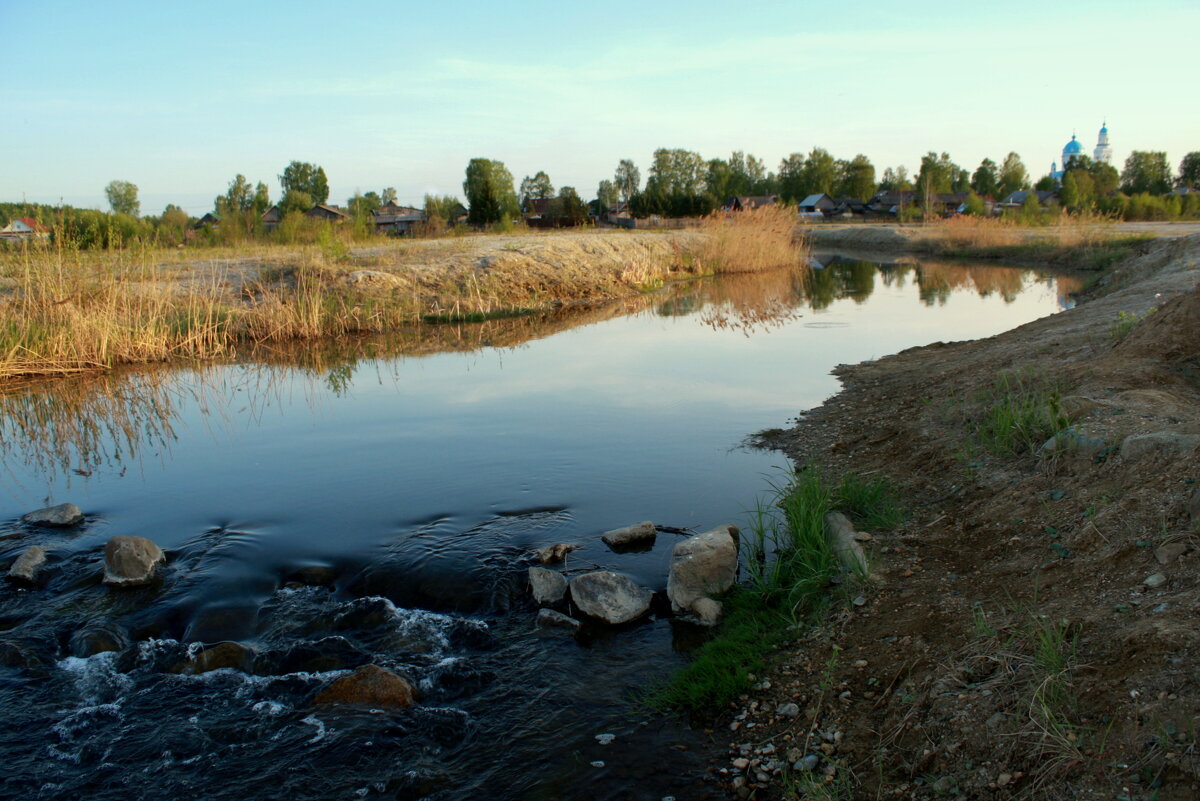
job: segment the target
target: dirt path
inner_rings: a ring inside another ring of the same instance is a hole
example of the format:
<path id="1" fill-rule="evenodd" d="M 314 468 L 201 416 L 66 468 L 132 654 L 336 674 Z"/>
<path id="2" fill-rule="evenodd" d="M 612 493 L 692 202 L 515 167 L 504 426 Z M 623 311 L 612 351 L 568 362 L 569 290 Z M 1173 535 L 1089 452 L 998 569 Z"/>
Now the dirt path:
<path id="1" fill-rule="evenodd" d="M 901 530 L 870 532 L 878 583 L 846 593 L 863 595 L 784 654 L 776 672 L 730 721 L 730 777 L 755 797 L 805 797 L 796 787 L 814 781 L 834 798 L 1105 799 L 1194 799 L 1200 797 L 1200 627 L 1200 288 L 1200 235 L 1156 241 L 1105 277 L 1094 300 L 988 340 L 927 346 L 837 371 L 845 389 L 773 441 L 799 463 L 887 476 L 901 488 L 911 517 Z M 998 455 L 983 447 L 978 434 L 1004 378 L 1057 394 L 1074 430 L 1057 449 Z"/>

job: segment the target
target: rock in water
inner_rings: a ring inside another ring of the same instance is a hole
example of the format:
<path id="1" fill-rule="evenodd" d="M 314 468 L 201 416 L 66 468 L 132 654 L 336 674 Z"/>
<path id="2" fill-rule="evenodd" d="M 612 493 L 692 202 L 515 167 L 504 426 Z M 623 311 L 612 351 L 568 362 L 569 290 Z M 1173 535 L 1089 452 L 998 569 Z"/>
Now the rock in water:
<path id="1" fill-rule="evenodd" d="M 580 546 L 560 543 L 547 546 L 536 551 L 536 555 L 542 564 L 551 564 L 563 561 L 568 554 Z"/>
<path id="2" fill-rule="evenodd" d="M 102 652 L 121 651 L 130 645 L 130 639 L 125 629 L 119 625 L 110 621 L 102 620 L 89 623 L 72 634 L 69 643 L 69 648 L 73 657 L 86 658 Z"/>
<path id="3" fill-rule="evenodd" d="M 357 669 L 349 675 L 337 679 L 316 696 L 315 703 L 322 704 L 358 704 L 379 707 L 383 706 L 402 707 L 413 705 L 415 698 L 413 686 L 399 675 L 373 664 L 368 664 Z"/>
<path id="4" fill-rule="evenodd" d="M 146 585 L 153 579 L 157 566 L 165 560 L 165 556 L 161 549 L 149 539 L 133 536 L 114 536 L 106 543 L 104 564 L 105 568 L 103 583 L 118 587 L 130 587 Z"/>
<path id="5" fill-rule="evenodd" d="M 692 612 L 697 601 L 721 594 L 729 589 L 736 583 L 738 572 L 737 528 L 731 525 L 724 525 L 678 542 L 673 548 L 668 578 L 667 591 L 673 610 L 679 613 Z M 704 605 L 703 614 L 696 612 L 702 620 L 712 611 L 711 605 Z"/>
<path id="6" fill-rule="evenodd" d="M 602 535 L 602 540 L 613 549 L 628 548 L 653 544 L 656 538 L 657 532 L 653 522 L 645 521 L 634 525 L 609 531 Z"/>
<path id="7" fill-rule="evenodd" d="M 706 625 L 715 625 L 721 618 L 723 614 L 723 606 L 721 602 L 706 597 L 695 600 L 691 607 L 691 611 L 696 620 L 700 623 Z"/>
<path id="8" fill-rule="evenodd" d="M 528 571 L 530 584 L 535 602 L 541 605 L 553 605 L 562 601 L 565 596 L 568 586 L 566 578 L 560 573 L 540 567 L 530 567 Z"/>
<path id="9" fill-rule="evenodd" d="M 856 532 L 852 524 L 846 516 L 838 512 L 829 512 L 824 518 L 825 535 L 833 554 L 844 570 L 861 577 L 866 577 L 869 573 L 869 568 L 864 551 L 856 538 Z"/>
<path id="10" fill-rule="evenodd" d="M 629 578 L 609 571 L 600 571 L 577 576 L 569 582 L 572 600 L 581 611 L 610 625 L 626 623 L 644 615 L 649 609 L 652 593 L 648 590 L 639 586 Z"/>
<path id="11" fill-rule="evenodd" d="M 80 509 L 73 503 L 65 503 L 45 508 L 31 512 L 23 516 L 23 520 L 28 524 L 46 527 L 73 527 L 84 521 L 84 516 Z"/>
<path id="12" fill-rule="evenodd" d="M 45 549 L 39 546 L 30 546 L 12 564 L 7 575 L 10 580 L 32 584 L 36 583 L 38 571 L 46 561 Z"/>
<path id="13" fill-rule="evenodd" d="M 253 660 L 254 651 L 241 643 L 235 642 L 223 642 L 200 650 L 189 659 L 174 666 L 170 672 L 191 675 L 197 675 L 219 669 L 235 669 L 245 672 Z"/>
<path id="14" fill-rule="evenodd" d="M 579 630 L 582 624 L 577 620 L 557 611 L 549 609 L 540 609 L 536 619 L 537 626 L 545 628 L 549 627 L 556 628 L 563 628 L 575 632 Z"/>

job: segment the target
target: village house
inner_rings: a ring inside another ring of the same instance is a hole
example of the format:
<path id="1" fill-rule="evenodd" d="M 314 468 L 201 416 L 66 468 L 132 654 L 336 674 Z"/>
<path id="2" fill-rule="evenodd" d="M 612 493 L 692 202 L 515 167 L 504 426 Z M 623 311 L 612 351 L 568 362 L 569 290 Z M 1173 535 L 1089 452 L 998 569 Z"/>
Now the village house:
<path id="1" fill-rule="evenodd" d="M 998 208 L 1003 209 L 1020 208 L 1025 202 L 1031 191 L 1035 195 L 1039 205 L 1044 206 L 1055 204 L 1058 202 L 1058 193 L 1052 190 L 1048 191 L 1034 190 L 1016 190 L 1008 195 L 997 204 Z"/>
<path id="2" fill-rule="evenodd" d="M 776 205 L 779 200 L 779 195 L 756 196 L 734 196 L 729 198 L 723 203 L 723 211 L 741 211 Z"/>
<path id="3" fill-rule="evenodd" d="M 346 211 L 335 205 L 327 204 L 318 204 L 304 214 L 305 216 L 316 219 L 324 220 L 334 223 L 341 223 L 349 220 L 350 216 Z"/>
<path id="4" fill-rule="evenodd" d="M 372 212 L 375 231 L 396 235 L 403 235 L 411 233 L 414 226 L 425 222 L 427 218 L 423 210 L 414 207 L 400 206 L 392 202 L 390 202 Z"/>
<path id="5" fill-rule="evenodd" d="M 269 232 L 275 230 L 282 221 L 284 215 L 278 205 L 273 205 L 262 214 L 261 221 L 265 230 Z"/>
<path id="6" fill-rule="evenodd" d="M 821 214 L 823 217 L 833 212 L 837 205 L 833 198 L 824 193 L 816 193 L 805 197 L 798 205 L 798 210 L 801 215 L 808 215 Z"/>
<path id="7" fill-rule="evenodd" d="M 50 231 L 46 226 L 31 217 L 21 217 L 13 220 L 0 230 L 0 239 L 11 242 L 22 242 L 49 239 Z"/>

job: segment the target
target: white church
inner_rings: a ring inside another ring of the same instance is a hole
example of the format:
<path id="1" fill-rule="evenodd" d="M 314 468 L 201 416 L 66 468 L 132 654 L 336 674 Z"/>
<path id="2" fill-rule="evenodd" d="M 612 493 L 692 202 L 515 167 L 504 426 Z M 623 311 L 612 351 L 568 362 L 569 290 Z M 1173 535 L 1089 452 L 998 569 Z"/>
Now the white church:
<path id="1" fill-rule="evenodd" d="M 1084 155 L 1084 148 L 1073 133 L 1071 140 L 1064 147 L 1062 153 L 1062 169 L 1059 169 L 1056 163 L 1052 162 L 1050 170 L 1051 176 L 1060 183 L 1065 172 L 1073 161 Z M 1112 153 L 1112 148 L 1109 142 L 1107 125 L 1106 120 L 1100 129 L 1096 146 L 1093 152 L 1092 161 L 1111 165 Z"/>

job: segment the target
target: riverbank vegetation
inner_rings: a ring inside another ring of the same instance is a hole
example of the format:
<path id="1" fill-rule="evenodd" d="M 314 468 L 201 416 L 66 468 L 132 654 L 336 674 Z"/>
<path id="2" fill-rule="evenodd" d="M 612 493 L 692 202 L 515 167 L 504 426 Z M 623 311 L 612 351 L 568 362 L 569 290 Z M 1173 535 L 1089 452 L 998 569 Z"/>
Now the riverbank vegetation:
<path id="1" fill-rule="evenodd" d="M 730 703 L 752 686 L 767 666 L 772 652 L 790 639 L 843 589 L 852 586 L 857 577 L 840 577 L 838 563 L 826 535 L 825 518 L 830 511 L 841 511 L 863 528 L 884 528 L 900 524 L 904 515 L 892 488 L 881 480 L 848 473 L 835 482 L 810 467 L 794 474 L 786 484 L 772 486 L 770 494 L 751 512 L 741 540 L 742 561 L 749 577 L 722 600 L 728 613 L 710 640 L 696 650 L 690 663 L 642 699 L 646 705 L 656 710 L 681 712 L 705 720 L 724 713 Z"/>
<path id="2" fill-rule="evenodd" d="M 58 245 L 0 251 L 0 380 L 25 375 L 74 373 L 125 364 L 225 358 L 241 347 L 286 340 L 382 333 L 425 323 L 476 321 L 625 297 L 657 289 L 670 280 L 729 270 L 762 270 L 803 264 L 805 251 L 778 209 L 715 220 L 706 224 L 714 233 L 653 234 L 618 232 L 391 242 L 364 250 L 327 225 L 313 243 L 294 247 L 250 245 L 213 251 L 208 259 L 143 244 L 103 251 Z"/>

